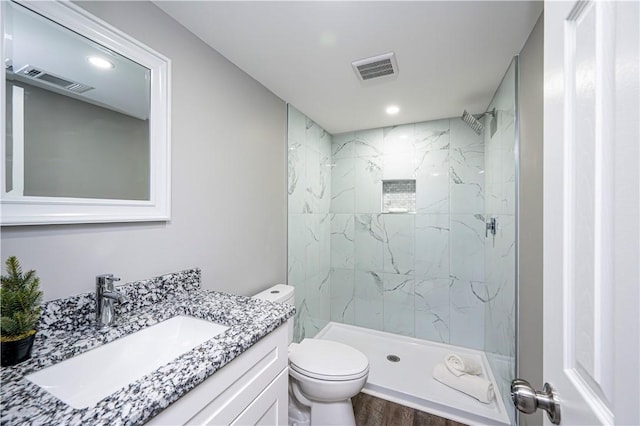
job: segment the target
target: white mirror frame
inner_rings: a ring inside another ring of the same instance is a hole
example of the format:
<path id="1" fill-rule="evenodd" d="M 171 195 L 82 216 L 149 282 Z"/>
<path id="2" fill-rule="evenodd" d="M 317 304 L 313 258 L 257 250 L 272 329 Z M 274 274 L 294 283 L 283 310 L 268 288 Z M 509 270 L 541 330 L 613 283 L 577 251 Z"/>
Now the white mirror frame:
<path id="1" fill-rule="evenodd" d="M 5 172 L 0 173 L 0 187 L 2 191 L 0 202 L 0 222 L 1 226 L 10 225 L 63 224 L 82 223 L 160 221 L 170 221 L 171 193 L 170 164 L 171 157 L 170 134 L 170 106 L 171 102 L 170 77 L 171 63 L 169 59 L 70 2 L 62 1 L 37 1 L 16 1 L 16 2 L 144 66 L 150 70 L 150 126 L 149 130 L 150 144 L 150 201 L 45 197 L 13 197 L 5 192 L 6 184 Z M 1 136 L 0 170 L 5 170 L 6 116 L 4 112 L 0 114 Z M 6 105 L 5 69 L 3 64 L 0 68 L 0 105 Z M 0 18 L 0 33 L 4 34 L 3 9 Z M 0 43 L 0 53 L 4 59 L 4 43 Z"/>

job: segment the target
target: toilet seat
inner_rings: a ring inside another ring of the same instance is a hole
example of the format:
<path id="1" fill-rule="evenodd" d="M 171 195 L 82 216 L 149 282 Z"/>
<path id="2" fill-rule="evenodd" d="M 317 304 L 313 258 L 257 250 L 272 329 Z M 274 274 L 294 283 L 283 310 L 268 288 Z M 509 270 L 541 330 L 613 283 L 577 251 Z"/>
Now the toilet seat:
<path id="1" fill-rule="evenodd" d="M 354 381 L 362 378 L 368 376 L 368 368 L 359 374 L 339 376 L 333 376 L 320 374 L 308 371 L 295 366 L 291 364 L 289 366 L 289 372 L 291 376 L 302 381 L 303 377 L 306 380 L 315 380 L 321 382 L 343 382 Z"/>
<path id="2" fill-rule="evenodd" d="M 344 381 L 360 379 L 368 374 L 369 366 L 367 357 L 356 349 L 344 344 L 328 340 L 312 339 L 305 339 L 289 353 L 289 365 L 291 369 L 298 373 L 311 378 L 328 381 Z"/>

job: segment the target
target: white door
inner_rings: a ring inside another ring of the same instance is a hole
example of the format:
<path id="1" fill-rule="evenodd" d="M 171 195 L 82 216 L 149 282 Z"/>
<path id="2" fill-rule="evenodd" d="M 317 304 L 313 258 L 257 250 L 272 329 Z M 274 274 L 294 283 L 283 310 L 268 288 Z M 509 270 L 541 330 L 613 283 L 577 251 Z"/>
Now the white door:
<path id="1" fill-rule="evenodd" d="M 640 99 L 639 95 L 640 1 L 594 1 L 545 1 L 544 91 L 544 380 L 555 387 L 561 408 L 561 425 L 609 424 L 640 425 L 640 313 L 640 260 L 640 174 Z"/>

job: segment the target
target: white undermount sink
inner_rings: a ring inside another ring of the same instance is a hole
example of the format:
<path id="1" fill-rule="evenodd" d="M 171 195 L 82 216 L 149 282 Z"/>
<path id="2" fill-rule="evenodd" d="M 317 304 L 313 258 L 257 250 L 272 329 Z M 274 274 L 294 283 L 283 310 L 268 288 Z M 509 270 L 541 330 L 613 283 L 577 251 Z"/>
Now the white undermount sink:
<path id="1" fill-rule="evenodd" d="M 77 409 L 93 406 L 99 401 L 158 368 L 213 337 L 226 331 L 229 327 L 211 322 L 186 316 L 178 316 L 144 329 L 34 373 L 27 375 L 27 379 L 43 388 L 67 404 Z"/>

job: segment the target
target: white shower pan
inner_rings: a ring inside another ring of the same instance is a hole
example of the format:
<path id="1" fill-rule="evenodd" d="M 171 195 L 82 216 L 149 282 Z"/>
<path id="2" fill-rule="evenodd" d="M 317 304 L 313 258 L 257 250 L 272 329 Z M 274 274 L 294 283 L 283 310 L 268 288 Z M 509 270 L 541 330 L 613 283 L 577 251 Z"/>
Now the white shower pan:
<path id="1" fill-rule="evenodd" d="M 363 392 L 387 400 L 467 424 L 480 425 L 510 425 L 509 418 L 493 374 L 484 352 L 445 344 L 437 343 L 339 323 L 331 322 L 314 337 L 345 343 L 360 350 L 368 357 L 370 364 L 369 378 Z M 432 376 L 433 367 L 444 360 L 445 355 L 454 352 L 476 359 L 484 367 L 482 376 L 492 381 L 497 397 L 489 404 L 484 404 L 465 394 L 436 381 Z M 399 361 L 395 362 L 386 359 L 390 355 L 399 357 Z"/>

